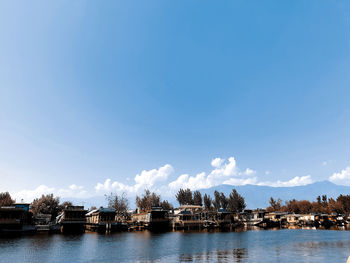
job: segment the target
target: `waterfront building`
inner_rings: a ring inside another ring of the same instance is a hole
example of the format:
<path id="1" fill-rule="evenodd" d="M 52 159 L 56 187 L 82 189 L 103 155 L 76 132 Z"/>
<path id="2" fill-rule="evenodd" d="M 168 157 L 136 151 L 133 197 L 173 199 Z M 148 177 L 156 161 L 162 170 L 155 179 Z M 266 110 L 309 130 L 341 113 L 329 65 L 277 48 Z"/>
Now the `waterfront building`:
<path id="1" fill-rule="evenodd" d="M 33 221 L 33 214 L 29 210 L 29 204 L 20 203 L 22 204 L 15 204 L 11 206 L 4 206 L 0 208 L 0 233 L 3 234 L 20 233 L 24 233 L 35 232 L 35 229 Z"/>
<path id="2" fill-rule="evenodd" d="M 300 220 L 302 220 L 303 216 L 299 214 L 286 214 L 285 217 L 287 224 L 293 226 L 300 224 Z"/>
<path id="3" fill-rule="evenodd" d="M 215 213 L 214 222 L 215 222 L 217 227 L 221 229 L 231 229 L 236 226 L 237 226 L 238 221 L 235 221 L 234 217 L 234 213 L 221 208 Z"/>
<path id="4" fill-rule="evenodd" d="M 118 217 L 114 208 L 107 208 L 99 207 L 101 208 L 97 209 L 91 211 L 86 214 L 86 227 L 88 230 L 102 232 L 111 232 L 116 231 L 127 230 L 127 225 L 121 220 L 119 216 Z"/>
<path id="5" fill-rule="evenodd" d="M 86 221 L 85 215 L 87 211 L 84 208 L 84 206 L 67 206 L 63 209 L 61 214 L 57 216 L 56 221 L 57 225 L 61 232 L 83 232 L 85 231 L 85 227 Z"/>
<path id="6" fill-rule="evenodd" d="M 202 206 L 194 205 L 183 205 L 178 208 L 179 209 L 174 210 L 174 218 L 172 223 L 173 227 L 174 230 L 183 229 L 189 230 L 190 229 L 200 229 L 204 227 L 204 220 L 208 220 L 208 214 L 203 211 Z"/>
<path id="7" fill-rule="evenodd" d="M 169 229 L 170 225 L 170 221 L 169 212 L 161 207 L 152 207 L 151 210 L 139 213 L 133 214 L 131 218 L 132 224 L 137 227 L 149 229 L 155 231 L 161 230 L 165 230 Z"/>
<path id="8" fill-rule="evenodd" d="M 238 221 L 242 222 L 245 226 L 256 226 L 262 223 L 265 217 L 266 211 L 263 209 L 259 209 L 253 210 L 247 209 L 242 212 L 238 214 Z"/>
<path id="9" fill-rule="evenodd" d="M 38 214 L 34 216 L 34 221 L 36 230 L 39 232 L 49 232 L 51 229 L 51 218 L 52 218 L 51 214 Z"/>

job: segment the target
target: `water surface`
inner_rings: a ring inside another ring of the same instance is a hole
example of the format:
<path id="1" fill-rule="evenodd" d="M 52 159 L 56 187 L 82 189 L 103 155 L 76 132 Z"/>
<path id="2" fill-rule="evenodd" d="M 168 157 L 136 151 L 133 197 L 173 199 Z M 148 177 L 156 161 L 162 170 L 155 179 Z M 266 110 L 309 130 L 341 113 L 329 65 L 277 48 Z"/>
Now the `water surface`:
<path id="1" fill-rule="evenodd" d="M 119 233 L 108 235 L 89 233 L 78 235 L 38 235 L 13 238 L 0 238 L 0 262 L 115 262 L 254 262 L 318 262 L 345 262 L 350 254 L 350 231 L 318 230 L 285 230 L 246 231 L 242 232 L 183 232 L 151 233 L 147 231 Z"/>

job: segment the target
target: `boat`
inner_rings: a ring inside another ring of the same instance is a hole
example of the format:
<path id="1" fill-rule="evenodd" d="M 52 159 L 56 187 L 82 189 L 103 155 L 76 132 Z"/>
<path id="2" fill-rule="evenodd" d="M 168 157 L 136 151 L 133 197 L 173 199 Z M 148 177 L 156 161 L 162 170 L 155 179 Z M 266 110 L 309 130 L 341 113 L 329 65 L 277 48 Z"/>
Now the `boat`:
<path id="1" fill-rule="evenodd" d="M 21 204 L 15 204 L 12 206 L 2 206 L 0 209 L 0 235 L 23 234 L 31 233 L 35 233 L 36 231 L 35 227 L 33 223 L 33 214 L 29 210 L 29 204 L 19 203 Z"/>
<path id="2" fill-rule="evenodd" d="M 86 214 L 86 229 L 91 231 L 104 232 L 124 231 L 128 230 L 128 226 L 116 217 L 116 212 L 114 208 L 106 208 L 100 207 L 99 209 L 95 209 L 91 211 Z"/>
<path id="3" fill-rule="evenodd" d="M 132 215 L 132 221 L 133 225 L 143 229 L 148 229 L 154 231 L 159 231 L 168 230 L 170 227 L 170 223 L 169 212 L 161 207 L 152 207 L 149 211 L 138 213 Z"/>
<path id="4" fill-rule="evenodd" d="M 81 233 L 85 232 L 85 228 L 86 220 L 85 215 L 87 211 L 84 208 L 84 206 L 66 206 L 62 211 L 62 213 L 57 216 L 56 221 L 56 228 L 58 227 L 62 233 Z"/>

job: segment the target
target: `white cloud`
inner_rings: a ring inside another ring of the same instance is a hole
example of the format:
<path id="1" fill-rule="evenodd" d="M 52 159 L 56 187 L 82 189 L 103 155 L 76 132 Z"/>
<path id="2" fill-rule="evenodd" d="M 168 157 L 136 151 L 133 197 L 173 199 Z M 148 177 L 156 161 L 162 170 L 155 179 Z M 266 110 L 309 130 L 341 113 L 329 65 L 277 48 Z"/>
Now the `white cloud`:
<path id="1" fill-rule="evenodd" d="M 204 172 L 203 172 L 201 173 L 200 173 L 195 176 L 190 176 L 187 174 L 180 175 L 176 180 L 169 183 L 169 187 L 173 190 L 176 190 L 180 188 L 189 188 L 192 190 L 211 187 L 211 183 L 209 182 L 208 178 Z"/>
<path id="2" fill-rule="evenodd" d="M 225 160 L 220 158 L 216 158 L 212 160 L 211 165 L 216 168 L 220 167 Z"/>
<path id="3" fill-rule="evenodd" d="M 279 180 L 275 182 L 262 182 L 256 184 L 258 185 L 270 186 L 275 187 L 285 187 L 300 186 L 310 184 L 313 182 L 310 175 L 306 175 L 308 176 L 300 176 L 302 177 L 297 176 L 288 181 L 281 181 Z"/>
<path id="4" fill-rule="evenodd" d="M 211 165 L 215 168 L 207 176 L 205 172 L 198 173 L 196 176 L 191 176 L 187 174 L 180 175 L 177 179 L 169 183 L 169 187 L 173 190 L 181 188 L 189 188 L 192 190 L 208 188 L 222 184 L 232 184 L 239 185 L 251 183 L 255 183 L 257 179 L 246 177 L 255 174 L 255 171 L 249 168 L 247 168 L 242 174 L 237 166 L 236 161 L 234 157 L 230 157 L 225 163 L 225 159 L 218 158 L 212 159 Z"/>
<path id="5" fill-rule="evenodd" d="M 15 201 L 19 201 L 23 199 L 25 201 L 31 201 L 36 198 L 42 195 L 43 194 L 49 194 L 54 192 L 55 190 L 55 188 L 51 188 L 45 185 L 41 185 L 36 188 L 32 190 L 22 190 L 13 194 L 13 197 L 17 200 Z"/>
<path id="6" fill-rule="evenodd" d="M 134 182 L 126 184 L 119 181 L 114 181 L 110 178 L 106 178 L 104 182 L 98 182 L 95 186 L 95 191 L 88 190 L 81 186 L 73 184 L 66 188 L 58 189 L 44 185 L 41 185 L 32 190 L 22 190 L 13 195 L 18 200 L 23 199 L 27 201 L 31 201 L 35 198 L 39 197 L 43 194 L 47 194 L 52 193 L 63 198 L 75 197 L 73 198 L 85 198 L 95 196 L 100 196 L 107 193 L 114 192 L 126 192 L 130 197 L 140 193 L 147 189 L 159 193 L 164 198 L 172 196 L 180 188 L 190 188 L 191 190 L 204 189 L 217 186 L 222 184 L 235 185 L 244 185 L 248 184 L 278 187 L 296 186 L 310 184 L 312 180 L 310 175 L 304 176 L 298 176 L 286 181 L 261 181 L 256 175 L 258 171 L 248 168 L 240 170 L 234 157 L 231 157 L 225 160 L 221 158 L 214 158 L 211 162 L 212 170 L 207 173 L 203 171 L 192 176 L 188 174 L 183 174 L 170 180 L 170 176 L 174 173 L 174 169 L 170 164 L 166 164 L 157 169 L 143 170 L 134 177 Z M 346 182 L 350 184 L 350 166 L 340 173 L 336 173 L 330 177 L 330 181 L 342 182 Z M 269 175 L 269 170 L 264 173 Z"/>
<path id="7" fill-rule="evenodd" d="M 244 172 L 243 174 L 249 176 L 257 173 L 256 172 L 256 171 L 249 168 L 247 168 Z"/>
<path id="8" fill-rule="evenodd" d="M 257 177 L 254 177 L 250 178 L 231 178 L 223 182 L 223 184 L 236 185 L 236 186 L 240 185 L 244 185 L 249 184 L 256 185 L 258 181 Z"/>
<path id="9" fill-rule="evenodd" d="M 88 193 L 84 188 L 83 186 L 78 186 L 74 184 L 73 184 L 66 188 L 55 189 L 57 188 L 47 186 L 45 185 L 41 185 L 35 188 L 36 189 L 28 190 L 29 189 L 19 191 L 12 194 L 16 201 L 21 201 L 23 198 L 23 201 L 30 202 L 36 198 L 41 197 L 41 195 L 51 194 L 51 193 L 62 198 L 72 198 L 70 197 L 79 198 L 88 197 Z"/>
<path id="10" fill-rule="evenodd" d="M 142 191 L 145 189 L 152 189 L 156 187 L 156 186 L 160 186 L 160 183 L 165 182 L 169 176 L 174 170 L 172 166 L 167 164 L 157 169 L 148 170 L 143 170 L 141 173 L 136 175 L 134 179 L 135 183 L 134 185 L 127 185 L 117 181 L 112 182 L 111 179 L 106 179 L 104 183 L 98 183 L 95 187 L 96 192 L 109 192 L 116 191 L 127 192 L 131 192 L 135 193 L 141 190 Z"/>
<path id="11" fill-rule="evenodd" d="M 95 187 L 96 192 L 111 192 L 115 191 L 126 192 L 133 192 L 135 191 L 135 187 L 126 185 L 117 181 L 116 181 L 112 183 L 110 178 L 106 179 L 104 183 L 97 183 L 97 185 Z"/>
<path id="12" fill-rule="evenodd" d="M 217 158 L 213 159 L 211 163 L 214 168 L 207 176 L 204 172 L 200 173 L 195 176 L 191 176 L 187 174 L 180 175 L 177 179 L 169 183 L 170 189 L 175 190 L 181 188 L 189 188 L 192 190 L 208 188 L 223 184 L 236 185 L 244 185 L 248 184 L 257 185 L 261 185 L 278 187 L 297 186 L 304 185 L 312 183 L 311 175 L 303 176 L 297 176 L 288 181 L 263 182 L 259 182 L 258 177 L 252 175 L 256 175 L 256 171 L 250 168 L 246 168 L 242 173 L 237 166 L 236 161 L 234 157 L 230 157 L 226 163 L 225 159 Z"/>
<path id="13" fill-rule="evenodd" d="M 335 173 L 331 176 L 329 177 L 329 181 L 330 181 L 334 183 L 346 185 L 350 185 L 350 167 L 348 167 L 344 169 L 339 173 Z"/>
<path id="14" fill-rule="evenodd" d="M 138 174 L 136 175 L 134 179 L 136 183 L 136 188 L 145 187 L 150 187 L 154 186 L 154 184 L 158 182 L 165 181 L 168 177 L 174 170 L 172 166 L 168 164 L 164 165 L 164 166 L 159 168 L 158 170 L 156 169 L 148 170 L 150 171 L 143 170 L 140 175 Z"/>

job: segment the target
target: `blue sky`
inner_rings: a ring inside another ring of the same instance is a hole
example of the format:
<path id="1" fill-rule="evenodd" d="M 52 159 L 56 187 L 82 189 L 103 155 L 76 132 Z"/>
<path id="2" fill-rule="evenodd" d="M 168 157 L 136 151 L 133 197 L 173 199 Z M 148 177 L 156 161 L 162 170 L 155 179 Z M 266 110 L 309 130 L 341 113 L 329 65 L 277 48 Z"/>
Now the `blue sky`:
<path id="1" fill-rule="evenodd" d="M 135 191 L 135 185 L 165 191 L 171 182 L 177 182 L 176 186 L 191 186 L 191 176 L 195 185 L 223 183 L 233 178 L 232 182 L 274 185 L 282 185 L 297 177 L 295 184 L 326 180 L 335 174 L 336 183 L 350 185 L 350 71 L 350 4 L 346 1 L 80 1 L 62 1 L 57 2 L 37 1 L 2 1 L 0 7 L 0 191 L 7 190 L 19 196 L 54 190 L 63 195 L 75 195 L 75 189 L 90 193 L 96 190 L 99 182 L 108 191 Z M 211 174 L 221 174 L 226 179 L 208 178 Z M 215 158 L 221 158 L 217 167 L 211 163 Z"/>

